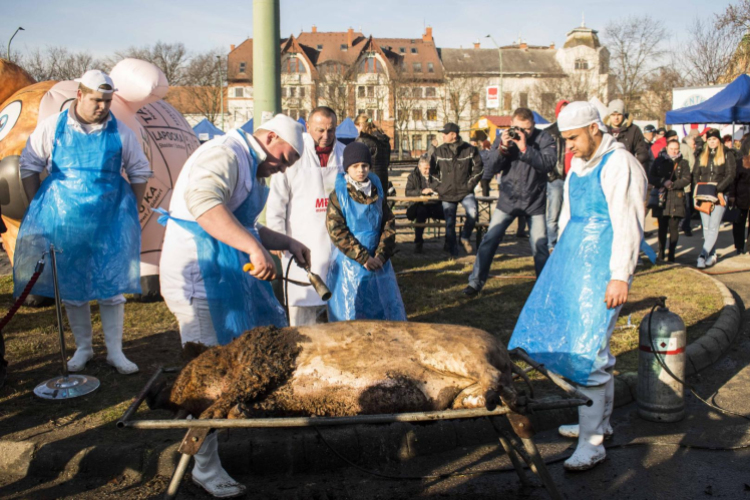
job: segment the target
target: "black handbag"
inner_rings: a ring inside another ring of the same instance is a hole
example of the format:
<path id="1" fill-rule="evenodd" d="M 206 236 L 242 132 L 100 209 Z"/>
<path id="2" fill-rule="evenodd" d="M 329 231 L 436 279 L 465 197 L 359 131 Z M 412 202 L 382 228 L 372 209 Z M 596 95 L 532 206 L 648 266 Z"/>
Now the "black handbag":
<path id="1" fill-rule="evenodd" d="M 722 222 L 734 223 L 738 221 L 740 216 L 740 209 L 735 206 L 727 206 L 727 207 L 722 217 Z"/>
<path id="2" fill-rule="evenodd" d="M 650 193 L 647 205 L 647 209 L 662 209 L 666 206 L 667 190 L 662 191 L 660 188 L 653 188 Z"/>

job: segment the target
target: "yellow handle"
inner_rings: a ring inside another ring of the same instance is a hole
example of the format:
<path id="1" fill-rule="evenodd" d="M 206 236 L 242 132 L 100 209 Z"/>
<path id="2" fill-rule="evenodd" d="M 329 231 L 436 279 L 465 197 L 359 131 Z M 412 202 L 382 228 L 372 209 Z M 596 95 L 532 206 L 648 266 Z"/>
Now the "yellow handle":
<path id="1" fill-rule="evenodd" d="M 251 263 L 246 263 L 243 267 L 243 271 L 245 272 L 249 272 L 255 269 L 254 265 Z"/>

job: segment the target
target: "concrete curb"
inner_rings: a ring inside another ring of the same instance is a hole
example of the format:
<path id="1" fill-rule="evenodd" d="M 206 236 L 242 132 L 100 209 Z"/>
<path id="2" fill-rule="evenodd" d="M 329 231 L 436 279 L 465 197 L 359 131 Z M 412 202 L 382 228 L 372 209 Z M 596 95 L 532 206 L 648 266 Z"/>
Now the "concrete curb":
<path id="1" fill-rule="evenodd" d="M 384 463 L 402 462 L 415 457 L 448 451 L 458 447 L 497 444 L 497 435 L 489 419 L 475 419 L 413 424 L 359 425 L 342 428 L 325 428 L 320 430 L 329 445 L 350 460 L 365 467 L 378 468 Z M 75 449 L 51 444 L 38 448 L 30 441 L 17 442 L 0 440 L 0 471 L 8 476 L 54 477 L 63 472 L 112 478 L 126 469 L 143 473 L 157 470 L 170 475 L 179 458 L 177 453 L 178 439 L 157 449 L 147 442 L 88 447 Z M 273 473 L 324 472 L 348 466 L 332 452 L 314 429 L 256 429 L 234 431 L 220 434 L 222 460 L 230 474 L 242 475 L 250 473 L 257 475 Z M 741 321 L 740 309 L 728 288 L 715 278 L 701 273 L 710 278 L 722 295 L 724 305 L 717 320 L 704 336 L 687 346 L 686 375 L 694 374 L 716 362 L 728 349 L 738 334 Z M 541 412 L 530 416 L 535 429 L 539 432 L 577 421 L 577 408 Z M 615 408 L 627 405 L 636 399 L 637 372 L 625 372 L 615 377 Z M 507 419 L 496 416 L 494 424 L 507 427 Z M 157 431 L 144 431 L 149 436 Z"/>
<path id="2" fill-rule="evenodd" d="M 740 329 L 742 313 L 731 292 L 725 285 L 715 278 L 692 268 L 685 267 L 693 272 L 703 275 L 711 280 L 722 295 L 723 308 L 713 326 L 700 338 L 686 347 L 686 377 L 695 374 L 711 365 L 721 358 L 735 340 Z"/>

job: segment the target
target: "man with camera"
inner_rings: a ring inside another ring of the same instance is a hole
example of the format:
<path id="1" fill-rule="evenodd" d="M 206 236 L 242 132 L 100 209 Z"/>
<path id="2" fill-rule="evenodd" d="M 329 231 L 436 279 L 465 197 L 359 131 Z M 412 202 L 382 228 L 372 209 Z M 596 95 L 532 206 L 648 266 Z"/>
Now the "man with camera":
<path id="1" fill-rule="evenodd" d="M 470 297 L 477 295 L 486 282 L 495 252 L 502 241 L 508 227 L 518 217 L 524 215 L 528 218 L 530 225 L 530 244 L 537 276 L 540 274 L 549 256 L 545 215 L 546 203 L 547 175 L 553 170 L 557 161 L 557 151 L 555 141 L 546 131 L 536 129 L 532 111 L 526 108 L 517 108 L 513 114 L 510 129 L 504 131 L 492 146 L 490 158 L 496 171 L 502 172 L 499 201 L 491 219 L 489 228 L 477 251 L 477 255 L 468 285 L 462 292 Z"/>

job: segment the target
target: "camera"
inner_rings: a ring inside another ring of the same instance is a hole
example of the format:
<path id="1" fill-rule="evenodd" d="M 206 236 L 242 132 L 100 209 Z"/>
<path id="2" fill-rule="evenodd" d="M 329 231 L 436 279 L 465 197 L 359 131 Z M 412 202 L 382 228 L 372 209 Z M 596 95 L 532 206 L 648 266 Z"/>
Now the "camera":
<path id="1" fill-rule="evenodd" d="M 510 127 L 507 131 L 508 134 L 511 139 L 516 140 L 520 140 L 521 138 L 521 134 L 523 134 L 523 131 L 517 127 Z"/>

